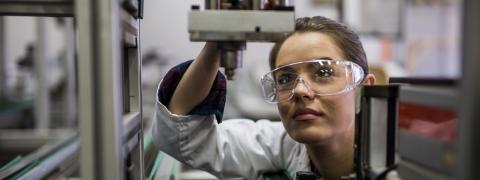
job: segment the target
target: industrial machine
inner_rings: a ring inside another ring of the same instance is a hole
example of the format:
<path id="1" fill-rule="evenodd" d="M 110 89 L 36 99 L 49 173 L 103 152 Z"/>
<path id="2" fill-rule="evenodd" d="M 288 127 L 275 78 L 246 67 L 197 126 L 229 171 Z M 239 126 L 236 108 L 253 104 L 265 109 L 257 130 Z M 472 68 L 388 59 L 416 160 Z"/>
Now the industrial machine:
<path id="1" fill-rule="evenodd" d="M 397 163 L 396 152 L 397 121 L 398 97 L 399 85 L 375 85 L 371 86 L 365 86 L 361 88 L 360 97 L 357 102 L 361 108 L 357 114 L 355 124 L 356 128 L 355 139 L 355 154 L 354 154 L 356 177 L 359 179 L 384 179 L 389 171 L 395 168 Z"/>
<path id="2" fill-rule="evenodd" d="M 285 33 L 293 32 L 295 23 L 294 9 L 289 0 L 266 1 L 264 0 L 205 0 L 205 10 L 200 10 L 199 5 L 194 5 L 189 13 L 188 26 L 191 41 L 212 41 L 217 42 L 220 52 L 221 66 L 225 68 L 225 73 L 228 79 L 233 79 L 235 69 L 242 67 L 242 52 L 246 47 L 246 42 L 275 42 L 282 39 Z"/>
<path id="3" fill-rule="evenodd" d="M 458 118 L 455 106 L 458 102 L 455 91 L 456 80 L 419 78 L 390 78 L 390 85 L 363 86 L 361 96 L 361 110 L 356 119 L 355 160 L 357 179 L 455 179 L 458 155 L 456 148 L 458 137 L 457 128 Z"/>

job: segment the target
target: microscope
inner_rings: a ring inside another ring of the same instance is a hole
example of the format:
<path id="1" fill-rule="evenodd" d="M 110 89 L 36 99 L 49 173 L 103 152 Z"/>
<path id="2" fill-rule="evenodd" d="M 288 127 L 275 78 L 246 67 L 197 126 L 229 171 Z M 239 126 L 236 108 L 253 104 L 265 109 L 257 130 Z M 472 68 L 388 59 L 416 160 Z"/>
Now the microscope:
<path id="1" fill-rule="evenodd" d="M 188 17 L 188 29 L 190 36 L 190 40 L 195 42 L 202 41 L 208 41 L 217 42 L 220 53 L 220 65 L 224 68 L 227 79 L 232 80 L 235 73 L 235 69 L 242 67 L 242 54 L 246 47 L 246 42 L 276 42 L 282 39 L 286 34 L 294 31 L 295 23 L 294 9 L 289 0 L 205 0 L 205 9 L 201 11 L 199 5 L 193 5 Z"/>

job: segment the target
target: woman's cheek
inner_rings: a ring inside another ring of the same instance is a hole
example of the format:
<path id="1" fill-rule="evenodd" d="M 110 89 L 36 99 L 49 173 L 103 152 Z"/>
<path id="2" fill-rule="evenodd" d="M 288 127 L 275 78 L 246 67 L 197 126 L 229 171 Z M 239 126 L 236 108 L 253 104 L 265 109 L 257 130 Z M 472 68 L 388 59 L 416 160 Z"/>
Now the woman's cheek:
<path id="1" fill-rule="evenodd" d="M 291 106 L 289 103 L 285 102 L 281 103 L 278 103 L 277 106 L 278 109 L 280 114 L 281 119 L 286 129 L 289 129 L 289 127 L 287 127 L 288 122 L 290 121 L 288 117 L 291 110 Z"/>
<path id="2" fill-rule="evenodd" d="M 354 120 L 354 109 L 355 105 L 354 93 L 350 93 L 352 92 L 342 95 L 328 97 L 328 99 L 324 99 L 323 101 L 328 113 L 330 116 L 331 123 L 336 124 L 334 125 L 338 128 L 346 128 L 344 127 L 337 127 L 340 126 L 349 126 Z"/>

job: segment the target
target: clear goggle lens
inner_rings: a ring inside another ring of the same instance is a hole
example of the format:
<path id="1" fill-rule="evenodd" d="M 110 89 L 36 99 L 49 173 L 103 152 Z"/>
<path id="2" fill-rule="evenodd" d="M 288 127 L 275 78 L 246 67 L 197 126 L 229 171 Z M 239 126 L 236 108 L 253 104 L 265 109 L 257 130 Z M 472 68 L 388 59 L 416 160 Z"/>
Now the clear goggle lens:
<path id="1" fill-rule="evenodd" d="M 318 60 L 311 60 L 284 65 L 277 68 L 264 75 L 261 80 L 265 100 L 271 103 L 275 103 L 290 100 L 293 96 L 295 90 L 300 82 L 310 91 L 320 96 L 336 95 L 350 91 L 362 81 L 364 76 L 364 72 L 360 66 L 350 61 Z"/>

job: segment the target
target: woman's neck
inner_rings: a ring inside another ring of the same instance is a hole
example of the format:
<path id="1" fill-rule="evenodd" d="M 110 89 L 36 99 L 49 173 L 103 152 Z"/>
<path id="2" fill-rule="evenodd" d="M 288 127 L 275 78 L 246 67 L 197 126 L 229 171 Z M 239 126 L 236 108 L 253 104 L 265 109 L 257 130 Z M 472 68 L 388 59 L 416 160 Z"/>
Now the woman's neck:
<path id="1" fill-rule="evenodd" d="M 352 129 L 351 134 L 346 133 L 344 137 L 337 137 L 336 139 L 332 139 L 327 143 L 319 145 L 306 145 L 309 157 L 315 168 L 316 173 L 321 175 L 325 179 L 340 179 L 341 176 L 345 176 L 350 174 L 353 172 L 354 140 L 354 132 Z"/>

